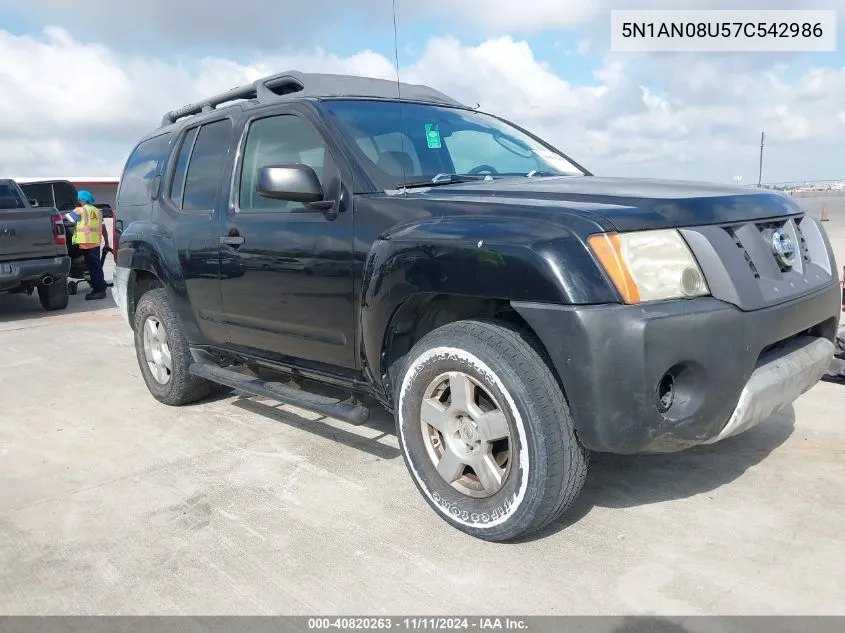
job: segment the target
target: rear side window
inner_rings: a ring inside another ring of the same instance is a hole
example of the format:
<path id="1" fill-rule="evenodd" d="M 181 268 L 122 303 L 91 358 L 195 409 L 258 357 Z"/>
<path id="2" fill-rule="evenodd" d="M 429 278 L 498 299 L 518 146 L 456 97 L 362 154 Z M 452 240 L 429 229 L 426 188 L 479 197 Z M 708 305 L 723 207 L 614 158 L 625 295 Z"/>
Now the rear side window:
<path id="1" fill-rule="evenodd" d="M 226 159 L 232 127 L 231 119 L 224 119 L 200 126 L 191 154 L 184 185 L 181 207 L 183 211 L 210 211 L 214 209 L 224 164 Z"/>
<path id="2" fill-rule="evenodd" d="M 171 134 L 167 133 L 147 140 L 138 145 L 128 160 L 121 179 L 117 202 L 121 206 L 138 206 L 150 203 L 150 186 L 155 177 L 161 173 L 161 169 L 169 154 L 169 143 Z"/>
<path id="3" fill-rule="evenodd" d="M 25 208 L 25 204 L 16 187 L 8 183 L 4 183 L 0 182 L 0 209 L 14 209 Z"/>
<path id="4" fill-rule="evenodd" d="M 198 128 L 195 127 L 188 130 L 182 140 L 177 157 L 168 197 L 175 203 L 177 207 L 181 207 L 188 161 L 197 135 Z"/>
<path id="5" fill-rule="evenodd" d="M 40 207 L 57 207 L 57 202 L 54 198 L 51 185 L 47 183 L 36 183 L 34 184 L 21 184 L 20 186 L 26 195 L 28 199 L 35 199 Z"/>

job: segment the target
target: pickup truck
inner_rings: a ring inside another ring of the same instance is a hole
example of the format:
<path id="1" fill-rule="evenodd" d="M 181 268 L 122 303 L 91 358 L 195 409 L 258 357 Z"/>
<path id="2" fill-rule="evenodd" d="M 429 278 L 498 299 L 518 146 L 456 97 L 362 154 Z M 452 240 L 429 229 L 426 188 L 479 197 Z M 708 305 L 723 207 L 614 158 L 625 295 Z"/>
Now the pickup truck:
<path id="1" fill-rule="evenodd" d="M 547 526 L 569 508 L 582 489 L 591 452 L 631 453 L 676 451 L 722 440 L 759 424 L 818 382 L 831 361 L 840 311 L 836 264 L 823 226 L 782 193 L 702 183 L 598 177 L 537 136 L 499 117 L 465 106 L 431 87 L 373 79 L 290 71 L 173 110 L 132 149 L 120 181 L 116 207 L 117 252 L 113 296 L 133 333 L 140 371 L 152 396 L 167 405 L 180 406 L 206 398 L 222 384 L 355 425 L 366 423 L 372 407 L 385 407 L 395 418 L 398 443 L 411 478 L 430 507 L 449 525 L 490 542 L 516 539 Z"/>
<path id="2" fill-rule="evenodd" d="M 0 179 L 0 293 L 21 293 L 32 294 L 36 289 L 42 306 L 46 310 L 60 310 L 67 307 L 69 299 L 66 281 L 70 268 L 65 229 L 61 216 L 56 209 L 33 207 L 15 181 L 8 179 Z"/>

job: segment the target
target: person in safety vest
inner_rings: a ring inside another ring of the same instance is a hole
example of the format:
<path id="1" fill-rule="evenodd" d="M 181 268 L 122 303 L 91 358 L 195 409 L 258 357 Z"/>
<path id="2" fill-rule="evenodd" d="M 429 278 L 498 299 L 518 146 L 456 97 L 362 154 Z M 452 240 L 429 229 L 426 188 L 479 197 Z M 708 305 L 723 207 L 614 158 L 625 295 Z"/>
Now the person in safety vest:
<path id="1" fill-rule="evenodd" d="M 89 191 L 79 190 L 77 197 L 80 205 L 66 215 L 75 223 L 72 243 L 78 246 L 82 252 L 88 269 L 90 273 L 92 291 L 86 296 L 86 300 L 106 299 L 106 291 L 107 287 L 100 259 L 100 243 L 103 236 L 103 225 L 101 212 L 94 204 L 94 197 Z"/>

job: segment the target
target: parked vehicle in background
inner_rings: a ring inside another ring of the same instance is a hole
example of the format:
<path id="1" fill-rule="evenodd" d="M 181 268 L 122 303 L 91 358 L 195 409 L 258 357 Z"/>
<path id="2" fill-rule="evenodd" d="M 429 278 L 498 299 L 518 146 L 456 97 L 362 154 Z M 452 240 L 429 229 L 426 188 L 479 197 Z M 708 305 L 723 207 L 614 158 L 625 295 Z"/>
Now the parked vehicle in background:
<path id="1" fill-rule="evenodd" d="M 73 183 L 67 180 L 46 180 L 18 184 L 30 201 L 36 202 L 39 207 L 53 207 L 61 211 L 71 210 L 78 205 L 77 195 L 78 189 Z M 113 218 L 113 207 L 107 203 L 98 203 L 94 205 L 101 211 L 103 218 Z"/>
<path id="2" fill-rule="evenodd" d="M 60 310 L 67 306 L 69 300 L 66 279 L 70 268 L 64 224 L 57 210 L 50 208 L 33 207 L 15 180 L 0 179 L 0 293 L 22 293 L 31 294 L 37 290 L 42 307 L 47 310 Z"/>
<path id="3" fill-rule="evenodd" d="M 109 204 L 103 203 L 101 204 L 94 204 L 100 210 L 103 218 L 114 218 L 113 207 Z"/>
<path id="4" fill-rule="evenodd" d="M 481 539 L 507 540 L 539 530 L 564 513 L 582 491 L 590 451 L 629 453 L 678 451 L 742 433 L 784 407 L 819 380 L 830 362 L 839 316 L 839 293 L 834 258 L 823 227 L 782 193 L 695 183 L 595 177 L 550 144 L 501 118 L 477 111 L 425 86 L 402 84 L 384 80 L 286 72 L 173 111 L 132 150 L 120 180 L 114 229 L 119 232 L 114 298 L 134 333 L 138 363 L 151 395 L 170 406 L 195 402 L 223 384 L 355 424 L 366 422 L 369 402 L 386 407 L 396 418 L 398 440 L 410 475 L 428 504 L 449 524 Z M 299 390 L 262 374 L 269 371 L 294 377 Z"/>
<path id="5" fill-rule="evenodd" d="M 60 211 L 70 210 L 77 205 L 77 189 L 69 180 L 46 180 L 33 182 L 19 183 L 21 189 L 30 201 L 36 202 L 38 207 L 54 208 Z"/>

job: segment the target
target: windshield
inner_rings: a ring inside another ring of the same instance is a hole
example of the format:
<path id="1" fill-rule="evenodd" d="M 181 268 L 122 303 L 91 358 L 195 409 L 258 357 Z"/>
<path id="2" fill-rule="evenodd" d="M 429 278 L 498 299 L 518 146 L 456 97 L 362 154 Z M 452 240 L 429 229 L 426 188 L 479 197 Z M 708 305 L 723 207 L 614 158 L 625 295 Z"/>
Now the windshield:
<path id="1" fill-rule="evenodd" d="M 432 105 L 365 100 L 327 100 L 322 104 L 337 120 L 373 167 L 373 171 L 385 189 L 408 184 L 430 183 L 440 174 L 439 181 L 450 182 L 441 175 L 506 177 L 584 175 L 582 171 L 563 156 L 512 126 L 492 116 L 478 112 Z"/>

